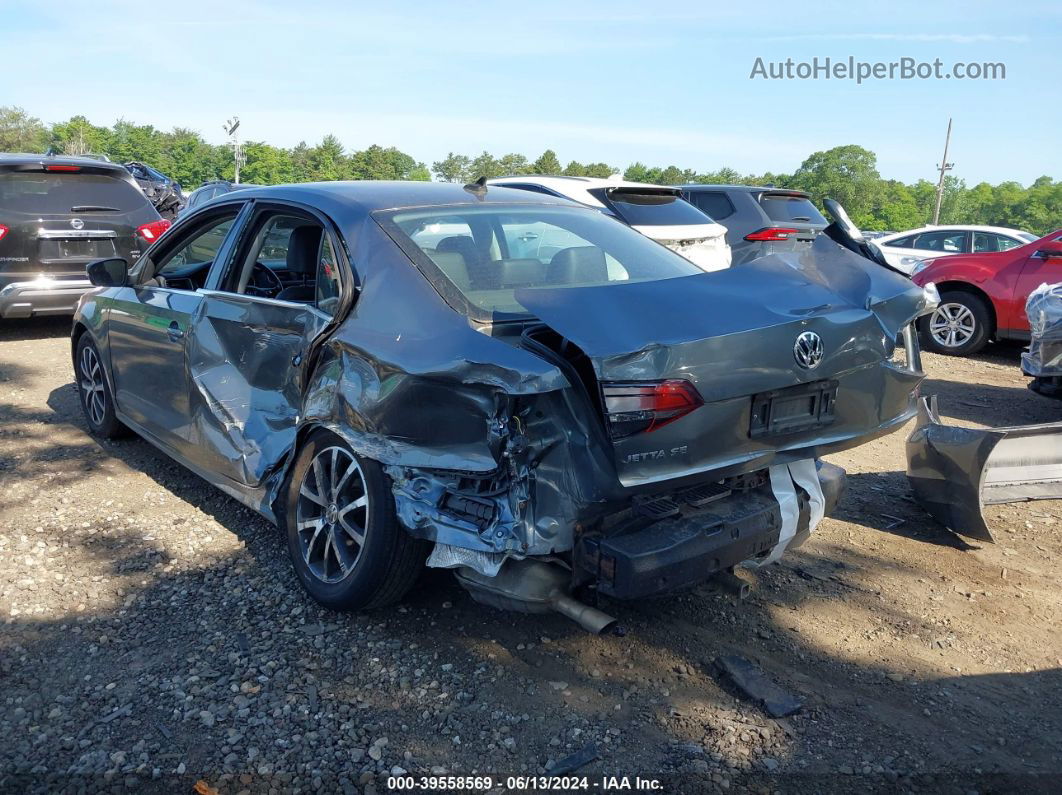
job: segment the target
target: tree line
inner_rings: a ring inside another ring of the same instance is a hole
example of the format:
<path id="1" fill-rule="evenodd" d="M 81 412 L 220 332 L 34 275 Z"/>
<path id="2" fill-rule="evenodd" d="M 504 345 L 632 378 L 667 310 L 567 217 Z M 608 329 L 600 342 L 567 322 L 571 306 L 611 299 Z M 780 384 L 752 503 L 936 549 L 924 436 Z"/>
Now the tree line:
<path id="1" fill-rule="evenodd" d="M 622 169 L 603 162 L 583 163 L 572 160 L 565 165 L 551 148 L 533 160 L 516 152 L 497 156 L 484 151 L 478 157 L 452 152 L 430 167 L 394 147 L 375 146 L 348 152 L 336 136 L 327 134 L 318 144 L 284 148 L 257 141 L 245 142 L 241 181 L 264 184 L 357 179 L 436 180 L 468 183 L 482 176 L 537 174 L 602 177 L 620 174 L 627 180 L 672 185 L 688 183 L 756 184 L 804 190 L 820 205 L 825 197 L 837 199 L 860 227 L 870 230 L 904 230 L 924 225 L 932 219 L 937 185 L 925 179 L 909 184 L 881 177 L 874 152 L 852 144 L 810 154 L 793 173 L 742 174 L 728 167 L 706 172 L 674 166 L 648 166 L 638 161 Z M 197 131 L 178 127 L 168 132 L 120 120 L 110 127 L 95 126 L 83 116 L 48 125 L 17 107 L 0 107 L 0 151 L 43 152 L 49 149 L 68 154 L 105 154 L 117 162 L 140 160 L 169 175 L 189 191 L 209 179 L 233 179 L 234 165 L 232 147 L 207 143 Z M 951 174 L 945 178 L 940 223 L 984 224 L 1011 227 L 1043 235 L 1062 226 L 1062 183 L 1045 174 L 1026 187 L 1015 181 L 969 185 Z"/>

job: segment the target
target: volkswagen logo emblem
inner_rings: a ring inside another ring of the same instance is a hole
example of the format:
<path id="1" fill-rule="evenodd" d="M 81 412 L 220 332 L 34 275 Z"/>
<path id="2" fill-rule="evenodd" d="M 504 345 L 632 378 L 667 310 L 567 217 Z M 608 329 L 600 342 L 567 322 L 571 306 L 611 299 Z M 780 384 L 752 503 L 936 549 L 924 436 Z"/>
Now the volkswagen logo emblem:
<path id="1" fill-rule="evenodd" d="M 822 339 L 817 333 L 810 331 L 805 331 L 797 337 L 794 347 L 794 356 L 799 366 L 805 369 L 813 369 L 821 363 L 824 355 L 824 345 Z"/>
<path id="2" fill-rule="evenodd" d="M 80 230 L 84 227 L 84 223 L 82 219 L 77 218 L 73 218 L 70 222 L 71 227 L 76 230 Z"/>

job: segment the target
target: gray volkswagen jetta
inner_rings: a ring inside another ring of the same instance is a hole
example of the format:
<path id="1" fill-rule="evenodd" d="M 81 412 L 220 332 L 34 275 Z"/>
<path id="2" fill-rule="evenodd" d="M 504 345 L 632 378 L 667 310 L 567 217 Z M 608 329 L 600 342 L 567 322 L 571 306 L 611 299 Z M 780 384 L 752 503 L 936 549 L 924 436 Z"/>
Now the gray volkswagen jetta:
<path id="1" fill-rule="evenodd" d="M 357 182 L 255 188 L 220 196 L 183 218 L 130 269 L 122 259 L 98 260 L 87 267 L 95 289 L 77 307 L 72 342 L 76 378 L 88 426 L 106 439 L 130 430 L 282 528 L 301 585 L 320 603 L 336 609 L 370 608 L 399 600 L 426 565 L 454 569 L 459 581 L 484 603 L 531 612 L 558 611 L 598 632 L 613 620 L 590 604 L 599 594 L 627 600 L 668 593 L 744 565 L 764 565 L 801 542 L 838 499 L 844 472 L 817 459 L 895 430 L 913 416 L 921 372 L 911 323 L 927 308 L 924 290 L 824 235 L 804 253 L 763 257 L 741 268 L 709 274 L 614 219 L 563 200 L 503 188 L 417 183 Z"/>

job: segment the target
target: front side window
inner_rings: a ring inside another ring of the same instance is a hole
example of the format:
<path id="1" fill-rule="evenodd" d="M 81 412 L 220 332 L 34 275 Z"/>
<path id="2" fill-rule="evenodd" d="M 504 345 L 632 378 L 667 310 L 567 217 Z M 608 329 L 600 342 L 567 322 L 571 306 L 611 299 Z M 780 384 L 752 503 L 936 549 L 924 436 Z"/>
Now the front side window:
<path id="1" fill-rule="evenodd" d="M 925 232 L 917 235 L 912 248 L 947 253 L 962 253 L 964 249 L 966 233 L 962 231 L 940 231 Z"/>
<path id="2" fill-rule="evenodd" d="M 474 317 L 487 319 L 528 314 L 516 298 L 516 291 L 524 288 L 598 286 L 667 279 L 703 273 L 698 267 L 671 251 L 597 211 L 563 207 L 491 206 L 459 206 L 378 213 L 375 217 L 444 296 L 456 289 L 468 304 L 464 309 Z"/>
<path id="3" fill-rule="evenodd" d="M 911 248 L 915 237 L 908 235 L 882 244 L 886 246 L 896 248 Z"/>
<path id="4" fill-rule="evenodd" d="M 166 279 L 168 286 L 180 289 L 192 289 L 205 283 L 205 277 L 231 229 L 236 217 L 236 211 L 212 220 L 175 249 L 165 254 L 156 264 L 154 275 L 160 275 Z"/>
<path id="5" fill-rule="evenodd" d="M 994 233 L 982 232 L 974 232 L 972 249 L 974 253 L 991 252 L 997 252 L 1006 251 L 1023 245 L 1023 243 L 1015 239 Z"/>

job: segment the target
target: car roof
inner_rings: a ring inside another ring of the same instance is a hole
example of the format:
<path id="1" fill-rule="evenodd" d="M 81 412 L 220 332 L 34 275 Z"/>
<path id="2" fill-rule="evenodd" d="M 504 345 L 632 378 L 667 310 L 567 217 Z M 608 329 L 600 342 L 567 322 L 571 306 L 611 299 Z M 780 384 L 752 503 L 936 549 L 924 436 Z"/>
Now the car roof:
<path id="1" fill-rule="evenodd" d="M 361 180 L 357 181 L 341 181 L 253 187 L 240 191 L 241 198 L 275 198 L 315 205 L 325 203 L 364 215 L 379 210 L 439 205 L 498 203 L 548 204 L 570 206 L 569 202 L 553 197 L 520 190 L 488 186 L 484 192 L 474 192 L 457 183 Z M 223 198 L 219 195 L 210 204 Z"/>
<path id="2" fill-rule="evenodd" d="M 947 225 L 928 225 L 918 228 L 890 234 L 877 239 L 882 242 L 903 237 L 910 235 L 933 231 L 964 231 L 987 232 L 1003 234 L 1010 236 L 1016 236 L 1020 234 L 1030 234 L 1020 230 L 1011 228 L 983 225 L 963 225 L 959 224 Z"/>
<path id="3" fill-rule="evenodd" d="M 749 192 L 771 192 L 785 194 L 810 198 L 810 194 L 802 190 L 779 187 L 724 184 L 691 183 L 678 186 L 681 190 L 685 191 L 694 192 L 698 190 L 731 190 Z"/>
<path id="4" fill-rule="evenodd" d="M 574 177 L 559 175 L 520 175 L 487 179 L 487 186 L 503 187 L 508 184 L 531 184 L 545 187 L 573 200 L 602 210 L 606 206 L 588 191 L 597 188 L 644 188 L 654 190 L 678 191 L 677 187 L 627 181 L 620 179 L 588 177 Z"/>
<path id="5" fill-rule="evenodd" d="M 63 165 L 89 167 L 98 170 L 110 170 L 123 173 L 128 173 L 122 164 L 90 157 L 59 155 L 49 155 L 26 153 L 0 153 L 0 166 L 41 165 Z"/>

